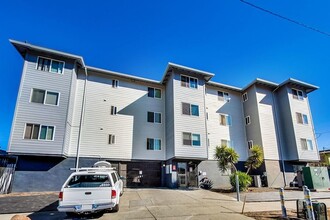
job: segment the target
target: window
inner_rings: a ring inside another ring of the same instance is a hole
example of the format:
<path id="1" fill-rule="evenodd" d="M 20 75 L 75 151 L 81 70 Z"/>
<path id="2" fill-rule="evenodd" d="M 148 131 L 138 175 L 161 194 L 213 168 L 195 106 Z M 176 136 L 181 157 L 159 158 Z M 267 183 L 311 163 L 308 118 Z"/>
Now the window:
<path id="1" fill-rule="evenodd" d="M 111 173 L 111 176 L 113 180 L 114 184 L 118 181 L 116 176 L 115 173 Z"/>
<path id="2" fill-rule="evenodd" d="M 245 119 L 245 124 L 248 125 L 251 123 L 250 118 L 250 116 L 246 116 Z"/>
<path id="3" fill-rule="evenodd" d="M 39 139 L 44 140 L 53 140 L 54 128 L 53 126 L 48 126 L 42 125 L 41 128 L 40 132 Z"/>
<path id="4" fill-rule="evenodd" d="M 197 78 L 190 77 L 181 75 L 181 86 L 183 87 L 192 88 L 196 88 L 197 90 L 198 82 Z"/>
<path id="5" fill-rule="evenodd" d="M 248 142 L 248 149 L 251 149 L 253 146 L 253 141 L 251 140 L 249 141 Z"/>
<path id="6" fill-rule="evenodd" d="M 147 138 L 147 150 L 161 150 L 161 140 L 159 139 Z"/>
<path id="7" fill-rule="evenodd" d="M 54 132 L 55 130 L 54 126 L 50 126 L 35 124 L 33 124 L 27 123 L 25 129 L 24 139 L 33 139 L 38 140 L 36 139 L 43 140 L 53 140 L 54 136 Z"/>
<path id="8" fill-rule="evenodd" d="M 148 87 L 148 97 L 157 98 L 161 98 L 161 90 L 159 89 Z"/>
<path id="9" fill-rule="evenodd" d="M 232 124 L 232 120 L 230 115 L 222 114 L 220 114 L 220 125 L 227 126 L 231 126 Z"/>
<path id="10" fill-rule="evenodd" d="M 108 175 L 103 175 L 83 174 L 79 174 L 74 176 L 70 179 L 70 180 L 66 188 L 87 188 L 85 187 L 92 188 L 106 187 L 110 187 L 112 186 Z"/>
<path id="11" fill-rule="evenodd" d="M 111 106 L 111 115 L 116 115 L 117 113 L 117 107 L 113 106 Z"/>
<path id="12" fill-rule="evenodd" d="M 301 146 L 302 150 L 313 150 L 313 145 L 312 140 L 308 139 L 301 138 Z"/>
<path id="13" fill-rule="evenodd" d="M 300 113 L 297 112 L 296 114 L 297 120 L 298 123 L 301 124 L 308 124 L 308 119 L 307 115 Z"/>
<path id="14" fill-rule="evenodd" d="M 223 139 L 221 139 L 221 146 L 233 147 L 231 146 L 233 146 L 232 141 Z"/>
<path id="15" fill-rule="evenodd" d="M 230 101 L 229 93 L 220 91 L 218 91 L 218 100 L 223 101 Z"/>
<path id="16" fill-rule="evenodd" d="M 200 135 L 201 134 L 195 134 L 184 132 L 183 133 L 183 145 L 197 146 L 201 146 Z"/>
<path id="17" fill-rule="evenodd" d="M 41 57 L 38 57 L 37 66 L 36 68 L 39 70 L 49 72 L 58 73 L 62 74 L 63 72 L 64 62 Z"/>
<path id="18" fill-rule="evenodd" d="M 115 135 L 111 134 L 109 134 L 108 139 L 108 143 L 109 145 L 114 144 L 115 144 Z"/>
<path id="19" fill-rule="evenodd" d="M 294 89 L 292 89 L 293 98 L 295 99 L 302 100 L 304 99 L 303 94 L 304 93 L 300 90 Z"/>
<path id="20" fill-rule="evenodd" d="M 245 92 L 242 96 L 243 102 L 247 101 L 248 99 L 248 94 L 246 93 Z"/>
<path id="21" fill-rule="evenodd" d="M 24 139 L 38 139 L 40 126 L 39 124 L 26 124 L 25 130 Z"/>
<path id="22" fill-rule="evenodd" d="M 147 115 L 147 121 L 153 123 L 161 123 L 161 113 L 152 112 L 148 112 Z"/>
<path id="23" fill-rule="evenodd" d="M 31 102 L 44 104 L 53 105 L 58 105 L 59 93 L 55 92 L 46 91 L 46 90 L 37 89 L 33 89 L 32 92 L 31 98 Z"/>
<path id="24" fill-rule="evenodd" d="M 182 114 L 187 115 L 199 116 L 199 106 L 197 105 L 195 105 L 187 103 L 182 103 Z"/>
<path id="25" fill-rule="evenodd" d="M 113 88 L 117 88 L 119 84 L 119 81 L 117 80 L 112 80 L 112 86 Z"/>

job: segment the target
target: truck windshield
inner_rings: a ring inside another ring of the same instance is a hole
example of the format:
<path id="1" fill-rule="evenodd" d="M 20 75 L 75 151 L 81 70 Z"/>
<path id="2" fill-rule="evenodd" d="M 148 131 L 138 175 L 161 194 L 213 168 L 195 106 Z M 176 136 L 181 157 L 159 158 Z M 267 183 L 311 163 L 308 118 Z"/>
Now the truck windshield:
<path id="1" fill-rule="evenodd" d="M 111 183 L 108 175 L 74 175 L 70 180 L 67 186 L 69 188 L 80 188 L 101 187 L 111 187 Z"/>

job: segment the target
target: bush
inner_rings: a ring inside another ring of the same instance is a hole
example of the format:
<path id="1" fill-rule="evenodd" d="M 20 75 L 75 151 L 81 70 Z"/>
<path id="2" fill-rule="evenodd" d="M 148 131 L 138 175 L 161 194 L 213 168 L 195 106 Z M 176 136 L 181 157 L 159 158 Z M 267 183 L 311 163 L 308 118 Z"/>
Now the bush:
<path id="1" fill-rule="evenodd" d="M 252 177 L 247 174 L 243 172 L 237 171 L 239 180 L 239 187 L 240 191 L 244 191 L 251 185 L 252 181 Z M 235 177 L 235 173 L 232 173 L 230 177 L 230 182 L 235 192 L 236 190 L 236 184 Z"/>

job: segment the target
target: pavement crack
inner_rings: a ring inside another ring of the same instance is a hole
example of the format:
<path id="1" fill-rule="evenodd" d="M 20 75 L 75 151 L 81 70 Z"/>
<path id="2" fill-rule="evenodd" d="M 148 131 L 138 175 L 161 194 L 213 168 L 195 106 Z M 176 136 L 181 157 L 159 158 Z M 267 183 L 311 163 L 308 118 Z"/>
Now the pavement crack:
<path id="1" fill-rule="evenodd" d="M 157 220 L 156 216 L 151 212 L 147 206 L 145 206 L 146 208 L 155 220 Z"/>

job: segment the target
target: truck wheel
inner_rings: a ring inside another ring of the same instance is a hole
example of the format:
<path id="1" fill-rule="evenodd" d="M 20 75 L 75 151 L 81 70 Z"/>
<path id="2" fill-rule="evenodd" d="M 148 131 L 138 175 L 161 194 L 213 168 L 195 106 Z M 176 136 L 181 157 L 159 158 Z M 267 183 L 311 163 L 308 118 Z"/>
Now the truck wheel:
<path id="1" fill-rule="evenodd" d="M 72 218 L 77 216 L 77 214 L 73 212 L 66 212 L 67 217 Z"/>
<path id="2" fill-rule="evenodd" d="M 112 212 L 118 212 L 119 210 L 119 204 L 117 204 L 112 210 Z"/>

